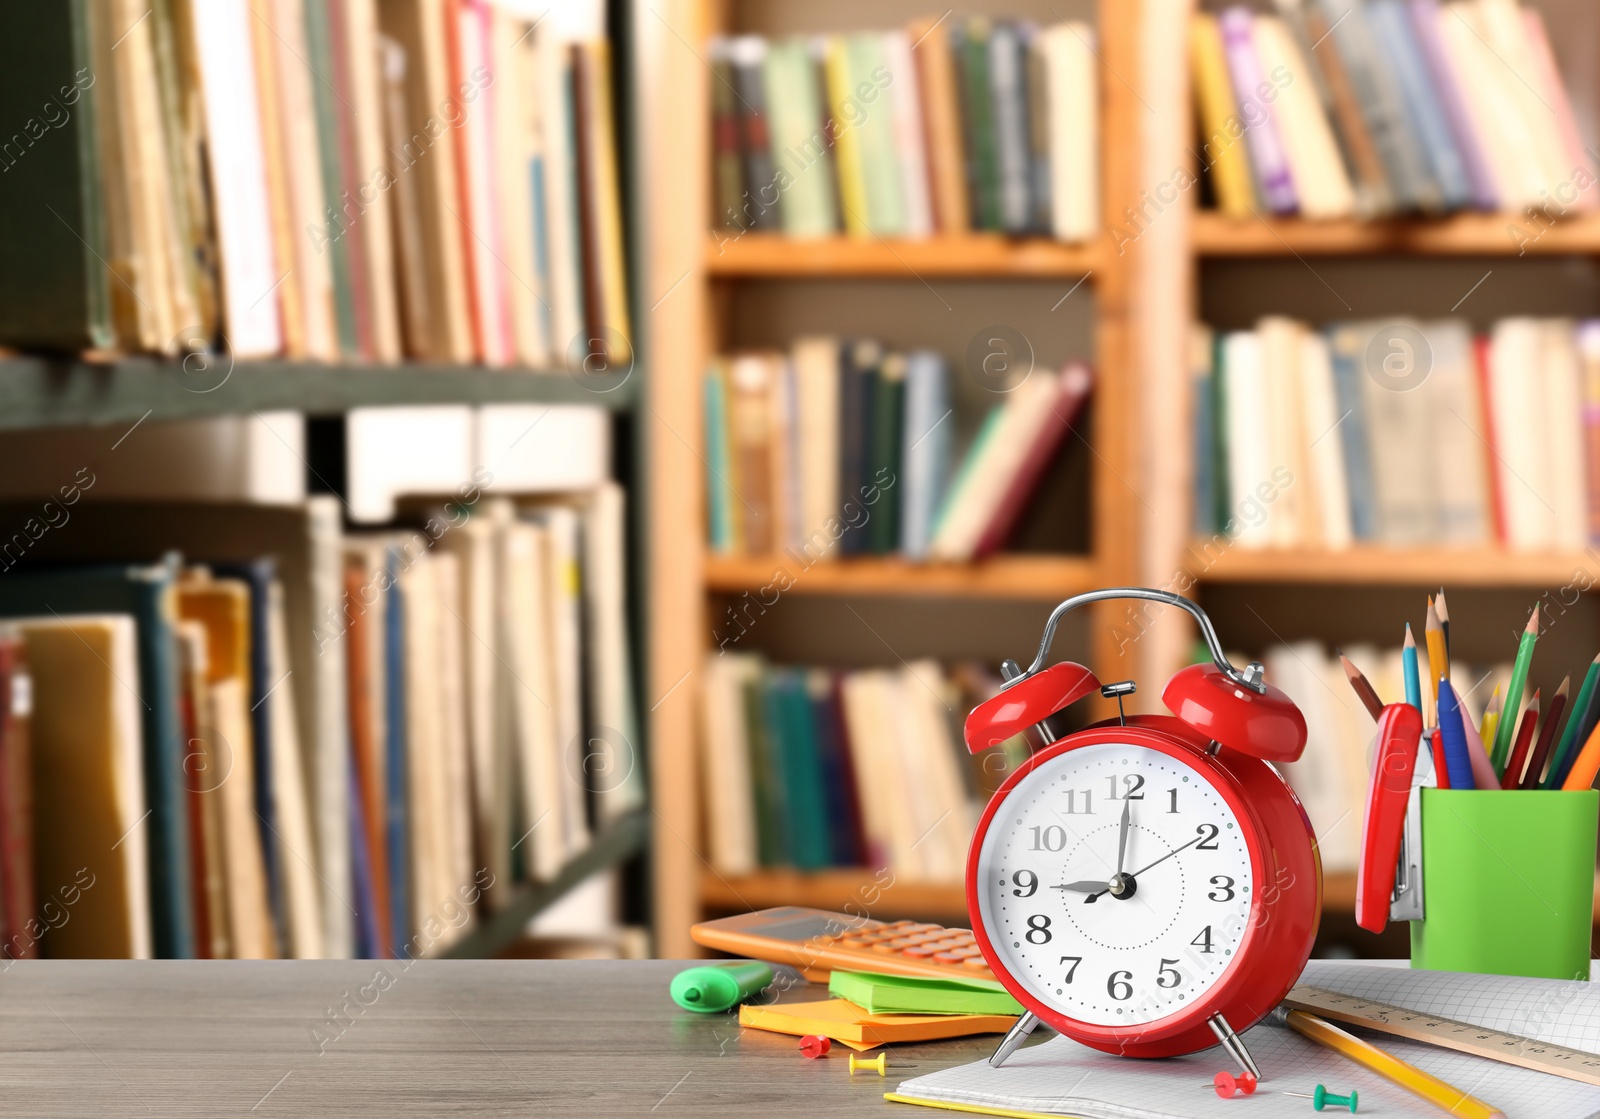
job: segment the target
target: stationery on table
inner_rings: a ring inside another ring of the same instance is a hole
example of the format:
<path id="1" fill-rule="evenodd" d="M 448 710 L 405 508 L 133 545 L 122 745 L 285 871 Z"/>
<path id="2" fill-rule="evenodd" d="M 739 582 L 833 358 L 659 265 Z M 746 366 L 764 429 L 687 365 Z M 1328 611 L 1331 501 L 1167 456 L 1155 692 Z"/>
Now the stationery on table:
<path id="1" fill-rule="evenodd" d="M 1281 1026 L 1263 1023 L 1242 1036 L 1265 1074 L 1254 1096 L 1263 1114 L 1297 1114 L 1308 1106 L 1285 1093 L 1308 1092 L 1316 1083 L 1358 1092 L 1362 1113 L 1401 1115 L 1440 1113 L 1487 1117 L 1510 1105 L 1518 1119 L 1593 1119 L 1600 1114 L 1600 1086 L 1578 1078 L 1595 1076 L 1600 1057 L 1587 1069 L 1581 1056 L 1524 1068 L 1510 1062 L 1543 1060 L 1541 1049 L 1592 1047 L 1600 1025 L 1600 992 L 1587 983 L 1431 972 L 1312 961 L 1302 980 L 1318 1003 L 1338 1007 L 1330 992 L 1357 1007 L 1363 999 L 1473 1025 L 1502 1043 L 1496 1060 L 1404 1037 L 1362 1033 L 1362 1043 L 1378 1050 L 1404 1088 L 1336 1050 Z M 982 1061 L 907 1080 L 886 1096 L 890 1101 L 993 1114 L 1067 1115 L 1085 1119 L 1230 1119 L 1240 1114 L 1241 1103 L 1219 1099 L 1208 1082 L 1216 1060 L 1206 1053 L 1154 1062 L 1132 1062 L 1060 1038 L 1016 1052 L 1000 1070 Z M 1423 1103 L 1440 1082 L 1454 1091 L 1439 1113 Z M 1398 1020 L 1387 1028 L 1415 1028 Z M 1289 1002 L 1308 991 L 1297 987 Z"/>

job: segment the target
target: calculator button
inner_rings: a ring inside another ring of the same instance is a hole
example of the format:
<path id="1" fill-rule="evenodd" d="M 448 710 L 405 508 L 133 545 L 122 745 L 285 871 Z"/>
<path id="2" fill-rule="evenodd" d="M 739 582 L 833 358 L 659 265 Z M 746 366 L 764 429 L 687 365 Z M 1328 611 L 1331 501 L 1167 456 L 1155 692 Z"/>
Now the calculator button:
<path id="1" fill-rule="evenodd" d="M 934 956 L 934 950 L 926 947 L 907 947 L 902 954 L 907 957 L 920 959 L 929 958 Z"/>
<path id="2" fill-rule="evenodd" d="M 962 961 L 962 965 L 969 968 L 980 969 L 987 969 L 987 965 L 980 955 L 976 957 L 968 957 Z"/>

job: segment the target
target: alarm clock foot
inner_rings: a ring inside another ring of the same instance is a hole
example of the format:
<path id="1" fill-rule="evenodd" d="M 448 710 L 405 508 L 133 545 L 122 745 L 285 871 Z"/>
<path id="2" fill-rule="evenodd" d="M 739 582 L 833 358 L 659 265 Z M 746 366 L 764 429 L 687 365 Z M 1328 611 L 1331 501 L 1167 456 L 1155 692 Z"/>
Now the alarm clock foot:
<path id="1" fill-rule="evenodd" d="M 1024 1012 L 1002 1041 L 988 1062 L 993 1067 L 1000 1067 L 1041 1022 L 1032 1012 Z"/>
<path id="2" fill-rule="evenodd" d="M 1222 1046 L 1244 1070 L 1259 1080 L 1261 1076 L 1260 1071 L 1242 1040 L 1235 1032 L 1222 1014 L 1216 1014 L 1207 1019 L 1207 1024 Z"/>

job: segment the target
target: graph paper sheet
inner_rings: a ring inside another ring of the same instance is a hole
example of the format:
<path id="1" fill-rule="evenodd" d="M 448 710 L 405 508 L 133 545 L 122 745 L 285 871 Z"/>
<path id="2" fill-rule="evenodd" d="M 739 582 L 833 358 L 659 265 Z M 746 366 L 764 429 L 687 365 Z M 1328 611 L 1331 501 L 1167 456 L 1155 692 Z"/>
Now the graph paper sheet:
<path id="1" fill-rule="evenodd" d="M 1211 1089 L 1210 1080 L 1219 1069 L 1232 1068 L 1219 1049 L 1166 1060 L 1131 1060 L 1100 1053 L 1061 1037 L 1015 1053 L 1000 1070 L 978 1062 L 919 1077 L 900 1084 L 899 1094 L 928 1101 L 1092 1119 L 1234 1119 L 1297 1114 L 1310 1103 L 1282 1095 L 1287 1091 L 1310 1092 L 1318 1082 L 1335 1092 L 1359 1091 L 1361 1114 L 1426 1117 L 1441 1111 L 1341 1056 L 1286 1029 L 1262 1024 L 1242 1035 L 1265 1076 L 1254 1097 L 1222 1101 Z M 1456 974 L 1312 962 L 1301 982 L 1553 1043 L 1600 1053 L 1600 990 L 1586 983 Z M 1502 1111 L 1510 1119 L 1600 1119 L 1600 1088 L 1386 1035 L 1352 1029 L 1390 1053 Z"/>

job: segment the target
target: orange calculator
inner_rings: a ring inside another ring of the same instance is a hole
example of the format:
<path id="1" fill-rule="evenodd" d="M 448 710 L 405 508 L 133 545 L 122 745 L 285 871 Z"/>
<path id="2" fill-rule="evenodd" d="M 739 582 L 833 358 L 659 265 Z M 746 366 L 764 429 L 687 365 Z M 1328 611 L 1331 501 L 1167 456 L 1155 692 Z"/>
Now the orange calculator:
<path id="1" fill-rule="evenodd" d="M 699 945 L 746 957 L 796 967 L 811 981 L 824 981 L 832 970 L 871 972 L 944 979 L 994 979 L 969 929 L 955 929 L 907 920 L 887 922 L 803 907 L 776 907 L 692 925 L 691 937 Z"/>

